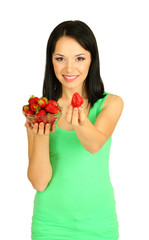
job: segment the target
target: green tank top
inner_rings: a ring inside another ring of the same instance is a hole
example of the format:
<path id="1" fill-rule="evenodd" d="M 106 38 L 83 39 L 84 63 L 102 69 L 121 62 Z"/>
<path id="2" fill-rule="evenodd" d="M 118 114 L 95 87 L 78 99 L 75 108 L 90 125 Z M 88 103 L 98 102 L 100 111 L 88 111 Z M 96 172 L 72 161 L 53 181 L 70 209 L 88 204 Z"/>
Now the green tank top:
<path id="1" fill-rule="evenodd" d="M 111 142 L 111 136 L 100 150 L 96 154 L 92 154 L 85 149 L 77 137 L 75 131 L 70 131 L 64 130 L 56 126 L 56 130 L 54 133 L 50 133 L 50 142 L 49 146 L 50 156 L 50 160 L 53 172 L 51 181 L 47 187 L 43 192 L 36 192 L 34 203 L 34 208 L 32 226 L 32 239 L 38 239 L 39 228 L 43 235 L 47 230 L 43 226 L 49 226 L 49 237 L 52 233 L 53 238 L 46 238 L 49 239 L 67 239 L 65 234 L 69 232 L 71 227 L 71 233 L 68 239 L 80 239 L 78 238 L 72 238 L 72 236 L 82 234 L 81 240 L 107 239 L 112 240 L 118 239 L 118 225 L 115 204 L 114 191 L 110 180 L 109 167 L 109 158 Z M 101 111 L 104 103 L 108 95 L 108 93 L 104 98 L 97 101 L 90 110 L 88 118 L 92 124 L 94 124 L 98 115 Z M 92 232 L 92 236 L 88 239 L 86 234 L 90 228 Z M 102 238 L 96 238 L 97 234 L 101 234 Z M 59 231 L 59 238 L 53 237 L 58 234 Z M 52 226 L 57 226 L 54 231 Z M 84 230 L 79 232 L 79 228 Z M 103 230 L 108 232 L 103 234 Z M 42 238 L 39 232 L 40 240 Z M 64 234 L 65 238 L 61 238 Z"/>

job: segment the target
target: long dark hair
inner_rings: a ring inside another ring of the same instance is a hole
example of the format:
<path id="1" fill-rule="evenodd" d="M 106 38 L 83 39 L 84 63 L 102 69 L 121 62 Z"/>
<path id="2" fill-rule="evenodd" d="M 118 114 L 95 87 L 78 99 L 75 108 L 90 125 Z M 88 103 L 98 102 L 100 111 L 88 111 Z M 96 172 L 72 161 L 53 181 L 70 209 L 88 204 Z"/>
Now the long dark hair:
<path id="1" fill-rule="evenodd" d="M 56 101 L 61 97 L 62 91 L 62 86 L 58 79 L 56 77 L 54 71 L 52 60 L 52 55 L 55 49 L 55 46 L 58 39 L 63 36 L 68 36 L 73 38 L 78 41 L 78 42 L 83 48 L 91 53 L 91 62 L 89 71 L 87 77 L 85 81 L 85 88 L 87 93 L 88 101 L 91 105 L 91 108 L 95 102 L 99 99 L 104 97 L 104 85 L 100 75 L 100 66 L 98 49 L 96 40 L 94 35 L 92 31 L 84 22 L 76 20 L 77 21 L 66 21 L 59 24 L 52 32 L 49 38 L 47 43 L 46 60 L 45 73 L 43 87 L 43 96 Z"/>

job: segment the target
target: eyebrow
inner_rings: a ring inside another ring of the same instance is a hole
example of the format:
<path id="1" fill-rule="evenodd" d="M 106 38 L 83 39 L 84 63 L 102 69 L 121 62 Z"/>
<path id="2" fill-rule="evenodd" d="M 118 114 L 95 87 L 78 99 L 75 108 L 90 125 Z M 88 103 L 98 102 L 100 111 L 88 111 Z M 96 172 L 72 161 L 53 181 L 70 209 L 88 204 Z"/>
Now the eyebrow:
<path id="1" fill-rule="evenodd" d="M 76 57 L 79 56 L 84 55 L 85 57 L 85 54 L 83 53 L 82 53 L 75 55 Z"/>
<path id="2" fill-rule="evenodd" d="M 85 54 L 84 53 L 81 53 L 76 55 L 74 56 L 76 57 L 84 55 L 85 57 Z M 58 54 L 53 54 L 56 55 L 64 57 L 64 55 L 60 54 L 56 53 Z"/>

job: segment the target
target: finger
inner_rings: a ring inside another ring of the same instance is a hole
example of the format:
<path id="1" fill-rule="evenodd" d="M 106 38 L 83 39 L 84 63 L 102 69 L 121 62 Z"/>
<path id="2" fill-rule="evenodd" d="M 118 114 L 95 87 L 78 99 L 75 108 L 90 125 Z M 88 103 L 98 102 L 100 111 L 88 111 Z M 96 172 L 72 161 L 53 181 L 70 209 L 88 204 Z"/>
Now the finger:
<path id="1" fill-rule="evenodd" d="M 38 130 L 38 123 L 35 123 L 33 126 L 33 133 L 36 134 L 37 134 Z"/>
<path id="2" fill-rule="evenodd" d="M 56 130 L 56 125 L 54 123 L 51 127 L 50 133 L 51 132 L 55 132 Z"/>
<path id="3" fill-rule="evenodd" d="M 50 131 L 50 124 L 48 122 L 45 126 L 45 135 L 48 136 Z"/>
<path id="4" fill-rule="evenodd" d="M 43 135 L 44 133 L 44 123 L 42 122 L 39 123 L 38 133 L 39 135 Z"/>
<path id="5" fill-rule="evenodd" d="M 24 125 L 26 128 L 29 128 L 31 125 L 29 121 L 28 123 L 27 119 Z"/>
<path id="6" fill-rule="evenodd" d="M 72 124 L 73 126 L 77 126 L 78 124 L 78 108 L 74 108 L 73 110 L 72 119 Z"/>
<path id="7" fill-rule="evenodd" d="M 27 122 L 23 125 L 27 128 L 29 127 L 29 126 L 28 122 Z"/>
<path id="8" fill-rule="evenodd" d="M 79 110 L 79 121 L 80 125 L 83 125 L 85 122 L 85 118 L 86 118 L 84 113 L 83 108 L 80 107 L 78 110 Z"/>
<path id="9" fill-rule="evenodd" d="M 73 108 L 71 104 L 68 108 L 67 116 L 66 117 L 66 121 L 69 123 L 73 122 L 72 121 L 72 116 Z"/>

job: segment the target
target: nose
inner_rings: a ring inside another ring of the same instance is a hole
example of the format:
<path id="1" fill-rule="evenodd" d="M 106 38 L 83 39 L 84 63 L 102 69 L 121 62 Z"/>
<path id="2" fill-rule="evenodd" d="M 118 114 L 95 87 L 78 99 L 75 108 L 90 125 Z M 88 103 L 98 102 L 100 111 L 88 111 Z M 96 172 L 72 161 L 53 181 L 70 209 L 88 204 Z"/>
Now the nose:
<path id="1" fill-rule="evenodd" d="M 69 60 L 67 60 L 65 67 L 66 73 L 72 73 L 74 68 L 74 64 L 73 61 Z"/>

